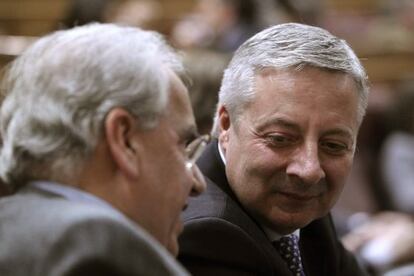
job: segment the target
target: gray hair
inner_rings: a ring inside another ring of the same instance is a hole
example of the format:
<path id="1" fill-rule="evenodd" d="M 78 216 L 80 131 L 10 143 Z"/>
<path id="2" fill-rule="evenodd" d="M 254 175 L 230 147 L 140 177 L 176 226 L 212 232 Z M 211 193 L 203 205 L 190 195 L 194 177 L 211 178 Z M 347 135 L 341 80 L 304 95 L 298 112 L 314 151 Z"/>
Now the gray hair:
<path id="1" fill-rule="evenodd" d="M 182 64 L 175 53 L 158 33 L 146 31 L 131 27 L 123 27 L 111 24 L 92 24 L 64 31 L 58 31 L 40 39 L 14 61 L 2 83 L 2 92 L 7 95 L 1 109 L 0 129 L 3 142 L 0 158 L 0 177 L 14 189 L 25 181 L 35 179 L 67 180 L 73 178 L 79 171 L 86 159 L 92 152 L 103 133 L 104 120 L 109 111 L 117 106 L 123 108 L 139 119 L 139 126 L 146 130 L 155 127 L 167 104 L 171 70 L 179 75 L 183 72 Z"/>
<path id="2" fill-rule="evenodd" d="M 229 113 L 231 120 L 236 124 L 245 106 L 253 100 L 255 94 L 254 83 L 256 74 L 267 68 L 301 70 L 307 66 L 342 72 L 351 76 L 355 82 L 360 97 L 359 116 L 360 123 L 366 111 L 369 90 L 368 85 L 368 79 L 364 69 L 354 52 L 345 41 L 334 36 L 327 31 L 321 28 L 295 23 L 287 23 L 270 27 L 260 32 L 241 45 L 234 55 L 228 67 L 225 71 L 219 94 L 218 108 L 225 106 Z M 218 109 L 217 108 L 212 134 L 216 138 L 219 134 Z"/>

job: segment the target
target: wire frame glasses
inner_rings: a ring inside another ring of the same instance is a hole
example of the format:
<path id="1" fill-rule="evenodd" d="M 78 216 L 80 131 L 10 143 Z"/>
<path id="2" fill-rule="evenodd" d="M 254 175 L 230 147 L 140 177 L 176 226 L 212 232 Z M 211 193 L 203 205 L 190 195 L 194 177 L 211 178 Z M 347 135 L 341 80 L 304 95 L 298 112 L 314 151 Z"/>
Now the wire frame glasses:
<path id="1" fill-rule="evenodd" d="M 210 136 L 208 135 L 202 135 L 197 138 L 193 140 L 190 144 L 187 145 L 185 150 L 187 159 L 186 166 L 188 168 L 192 168 L 197 160 L 200 156 L 204 150 L 206 146 L 210 140 Z"/>

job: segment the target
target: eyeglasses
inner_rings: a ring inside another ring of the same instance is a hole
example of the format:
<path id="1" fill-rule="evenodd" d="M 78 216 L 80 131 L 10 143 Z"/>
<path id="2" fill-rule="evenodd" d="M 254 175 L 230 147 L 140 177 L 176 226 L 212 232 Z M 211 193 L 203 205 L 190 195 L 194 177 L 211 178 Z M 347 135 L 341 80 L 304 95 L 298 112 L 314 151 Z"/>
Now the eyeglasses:
<path id="1" fill-rule="evenodd" d="M 186 166 L 189 169 L 191 169 L 204 150 L 206 146 L 210 140 L 210 136 L 208 135 L 202 135 L 197 138 L 187 145 L 185 151 L 187 159 Z"/>

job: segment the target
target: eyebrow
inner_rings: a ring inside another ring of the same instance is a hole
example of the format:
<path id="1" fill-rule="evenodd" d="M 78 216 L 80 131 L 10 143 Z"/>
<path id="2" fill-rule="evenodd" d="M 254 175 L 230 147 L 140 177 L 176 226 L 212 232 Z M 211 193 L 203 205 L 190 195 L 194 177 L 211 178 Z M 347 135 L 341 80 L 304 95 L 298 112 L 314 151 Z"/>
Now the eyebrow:
<path id="1" fill-rule="evenodd" d="M 325 132 L 324 131 L 324 135 L 338 135 L 346 137 L 352 140 L 354 139 L 354 137 L 351 132 L 345 129 L 337 128 L 329 130 Z"/>
<path id="2" fill-rule="evenodd" d="M 268 118 L 263 122 L 258 125 L 256 129 L 259 131 L 263 131 L 266 128 L 270 126 L 276 125 L 277 126 L 281 126 L 288 129 L 299 132 L 301 131 L 301 129 L 299 125 L 285 118 L 278 117 L 274 117 L 272 118 Z M 334 128 L 323 132 L 323 135 L 338 135 L 346 137 L 350 139 L 354 139 L 354 136 L 350 130 L 343 128 Z"/>
<path id="3" fill-rule="evenodd" d="M 197 128 L 194 124 L 183 129 L 178 132 L 179 138 L 181 141 L 185 141 L 194 139 L 198 137 L 199 135 Z"/>
<path id="4" fill-rule="evenodd" d="M 295 123 L 287 119 L 279 117 L 273 117 L 268 118 L 263 122 L 257 125 L 256 128 L 258 131 L 262 131 L 267 127 L 275 125 L 280 126 L 296 131 L 300 131 L 300 126 Z"/>

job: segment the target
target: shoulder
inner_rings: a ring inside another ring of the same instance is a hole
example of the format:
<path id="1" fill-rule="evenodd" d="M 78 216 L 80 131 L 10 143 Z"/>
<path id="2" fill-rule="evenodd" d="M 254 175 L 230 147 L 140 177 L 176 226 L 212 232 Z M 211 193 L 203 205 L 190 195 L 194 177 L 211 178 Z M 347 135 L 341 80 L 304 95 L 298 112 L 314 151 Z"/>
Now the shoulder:
<path id="1" fill-rule="evenodd" d="M 194 219 L 187 222 L 183 232 L 180 237 L 180 253 L 190 253 L 193 255 L 201 254 L 200 248 L 204 248 L 203 254 L 212 254 L 219 258 L 220 252 L 225 253 L 222 251 L 232 251 L 237 252 L 240 257 L 246 253 L 246 257 L 250 255 L 251 251 L 246 250 L 246 248 L 256 251 L 260 251 L 259 245 L 252 236 L 247 233 L 243 228 L 238 225 L 221 218 L 215 217 L 204 217 Z"/>
<path id="2" fill-rule="evenodd" d="M 270 275 L 264 271 L 269 271 L 270 264 L 269 257 L 263 250 L 259 242 L 242 228 L 238 225 L 217 217 L 205 217 L 191 220 L 186 223 L 184 230 L 179 239 L 180 245 L 180 252 L 179 259 L 189 271 L 195 275 L 210 275 L 219 273 L 227 275 Z"/>
<path id="3" fill-rule="evenodd" d="M 58 234 L 48 250 L 45 260 L 53 260 L 52 266 L 47 268 L 48 273 L 43 275 L 65 275 L 77 271 L 74 275 L 78 275 L 79 270 L 101 269 L 102 265 L 115 271 L 121 275 L 186 275 L 184 271 L 167 251 L 144 230 L 136 224 L 122 222 L 110 216 L 95 216 L 93 217 L 79 219 L 73 222 Z"/>
<path id="4" fill-rule="evenodd" d="M 189 199 L 187 208 L 183 213 L 183 218 L 185 227 L 192 225 L 197 225 L 198 223 L 215 225 L 216 224 L 223 226 L 234 226 L 234 231 L 245 231 L 246 228 L 250 229 L 252 227 L 255 229 L 260 229 L 252 218 L 248 215 L 239 202 L 229 195 L 229 192 L 225 190 L 220 186 L 213 182 L 208 178 L 206 178 L 207 188 L 205 192 L 198 196 Z"/>
<path id="5" fill-rule="evenodd" d="M 207 275 L 210 273 L 222 273 L 226 270 L 226 275 L 244 275 L 242 271 L 246 272 L 250 271 L 255 275 L 261 275 L 261 270 L 265 276 L 264 270 L 268 272 L 271 266 L 271 257 L 269 253 L 272 249 L 269 242 L 264 234 L 256 224 L 233 199 L 212 182 L 209 179 L 206 192 L 200 196 L 191 200 L 188 207 L 184 213 L 184 230 L 179 239 L 180 245 L 180 251 L 179 260 L 195 275 Z"/>
<path id="6" fill-rule="evenodd" d="M 301 246 L 302 260 L 305 266 L 313 273 L 310 274 L 319 275 L 329 272 L 330 275 L 365 275 L 364 271 L 357 262 L 354 256 L 344 248 L 336 233 L 330 213 L 326 216 L 314 221 L 301 230 Z"/>
<path id="7" fill-rule="evenodd" d="M 103 271 L 112 271 L 113 275 L 186 275 L 183 269 L 166 250 L 138 225 L 131 221 L 118 211 L 103 207 L 71 202 L 60 197 L 34 194 L 23 194 L 10 197 L 4 202 L 0 202 L 0 206 L 5 208 L 0 211 L 0 222 L 5 225 L 0 234 L 1 241 L 6 241 L 3 248 L 0 252 L 0 271 L 4 270 L 2 263 L 9 262 L 9 269 L 11 273 L 3 275 L 24 275 L 30 273 L 34 275 L 89 275 Z M 18 262 L 25 263 L 25 266 L 19 266 Z"/>

